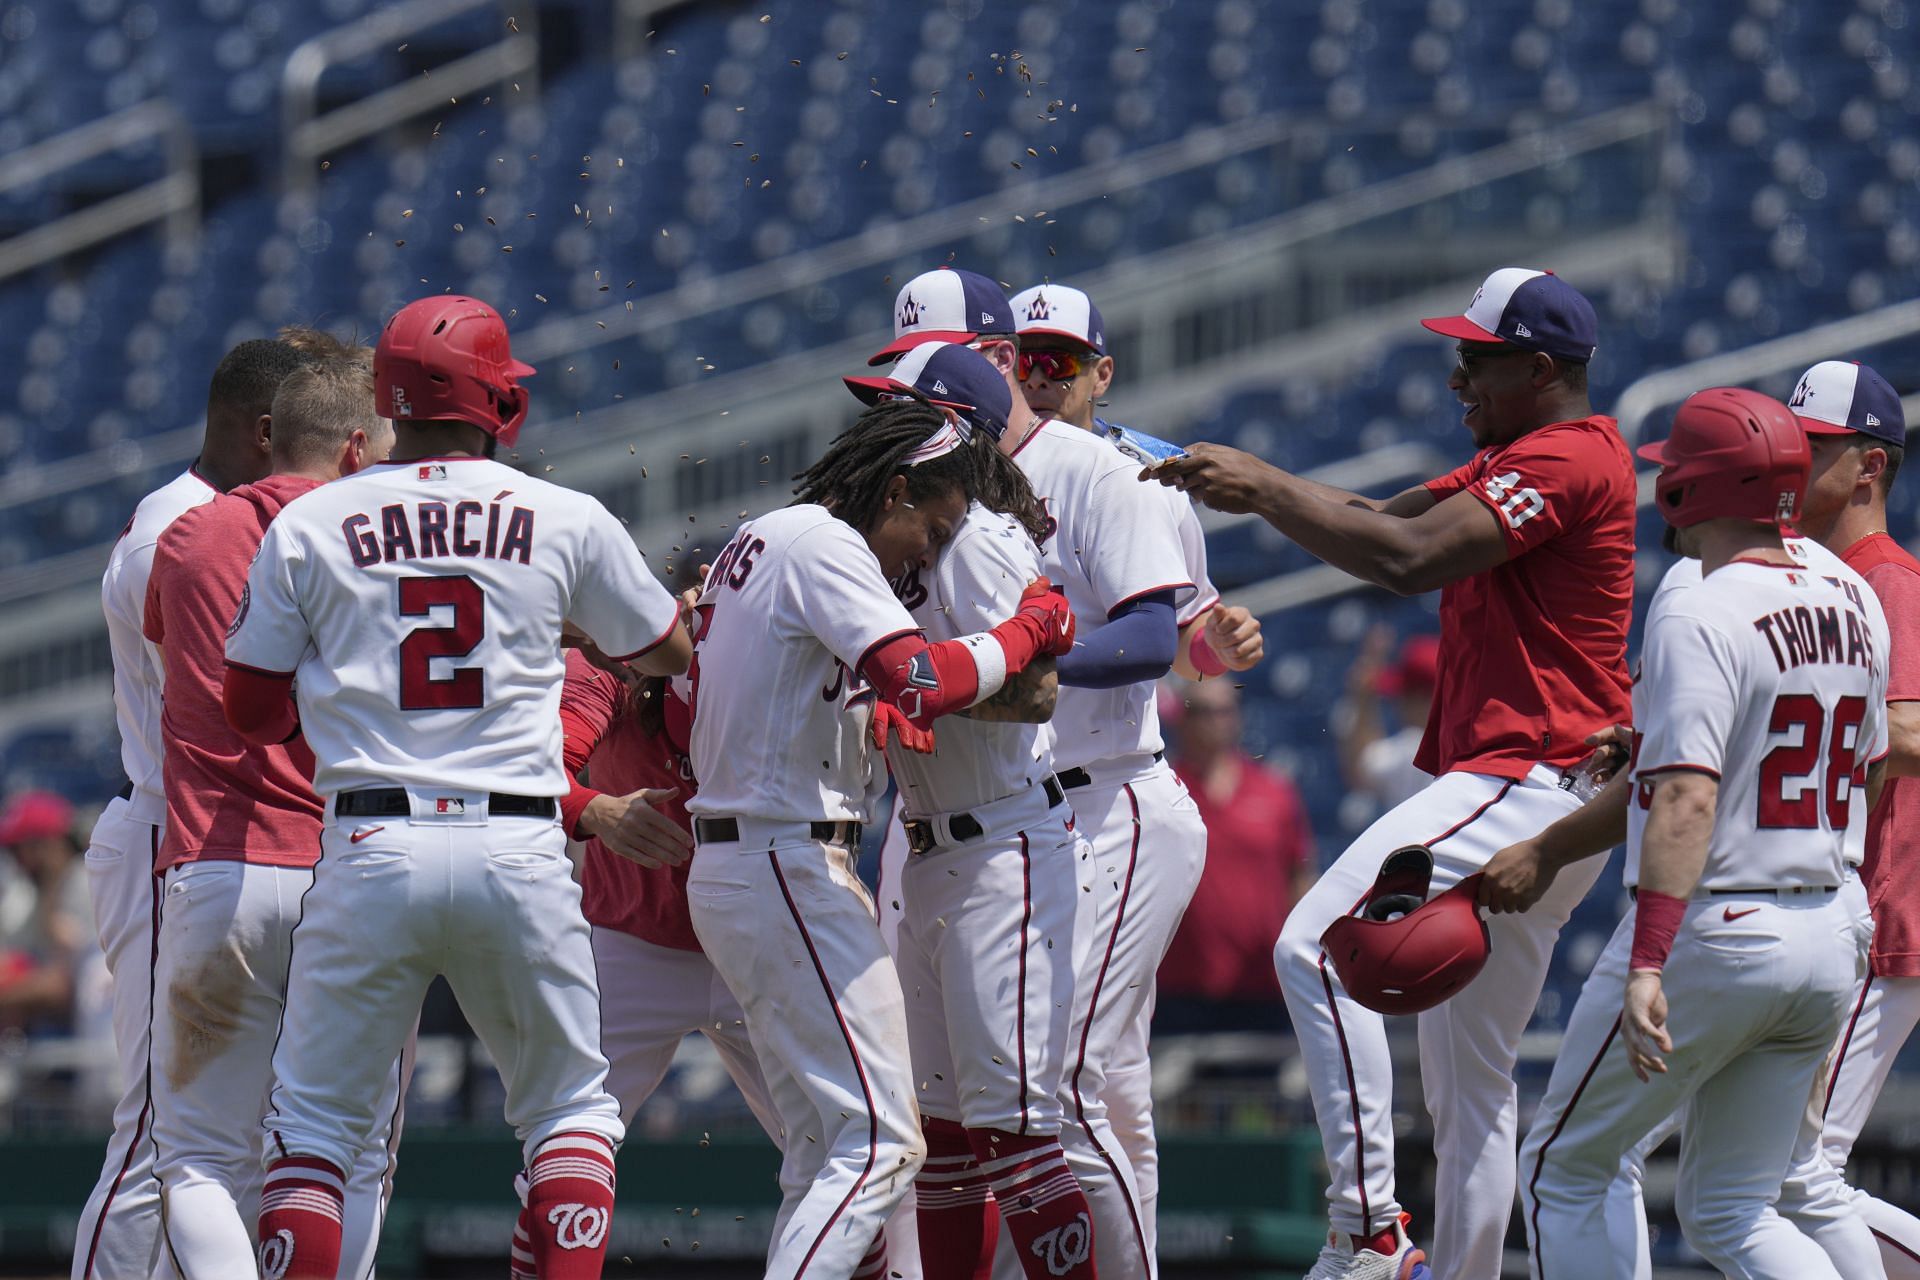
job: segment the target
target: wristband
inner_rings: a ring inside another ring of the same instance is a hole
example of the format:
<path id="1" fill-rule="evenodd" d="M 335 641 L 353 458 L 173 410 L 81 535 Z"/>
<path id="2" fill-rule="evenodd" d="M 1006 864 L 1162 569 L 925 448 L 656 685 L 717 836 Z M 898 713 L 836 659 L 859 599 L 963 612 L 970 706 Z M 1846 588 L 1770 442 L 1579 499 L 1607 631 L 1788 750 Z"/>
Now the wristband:
<path id="1" fill-rule="evenodd" d="M 1688 905 L 1687 900 L 1641 888 L 1636 895 L 1636 918 L 1629 970 L 1661 970 L 1666 962 Z"/>
<path id="2" fill-rule="evenodd" d="M 1194 631 L 1188 650 L 1190 660 L 1195 669 L 1203 678 L 1218 676 L 1227 673 L 1228 667 L 1206 637 L 1203 624 Z"/>

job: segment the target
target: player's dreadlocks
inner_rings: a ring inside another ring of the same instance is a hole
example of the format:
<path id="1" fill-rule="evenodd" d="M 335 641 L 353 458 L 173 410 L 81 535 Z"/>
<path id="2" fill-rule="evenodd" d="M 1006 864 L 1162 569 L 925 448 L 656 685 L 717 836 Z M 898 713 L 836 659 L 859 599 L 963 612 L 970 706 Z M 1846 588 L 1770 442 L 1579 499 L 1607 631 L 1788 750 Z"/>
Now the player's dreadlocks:
<path id="1" fill-rule="evenodd" d="M 1043 543 L 1050 534 L 1050 521 L 1046 511 L 1025 474 L 1012 459 L 1000 451 L 997 441 L 985 432 L 976 432 L 968 451 L 973 454 L 976 471 L 976 498 L 985 508 L 1012 517 L 1027 531 L 1037 545 Z"/>
<path id="2" fill-rule="evenodd" d="M 854 425 L 839 435 L 814 465 L 794 476 L 797 503 L 819 503 L 863 534 L 876 518 L 888 482 L 896 473 L 906 476 L 909 501 L 960 490 L 970 499 L 975 496 L 978 484 L 973 453 L 964 447 L 910 467 L 903 460 L 945 424 L 944 414 L 930 405 L 908 401 L 884 401 L 865 410 Z"/>

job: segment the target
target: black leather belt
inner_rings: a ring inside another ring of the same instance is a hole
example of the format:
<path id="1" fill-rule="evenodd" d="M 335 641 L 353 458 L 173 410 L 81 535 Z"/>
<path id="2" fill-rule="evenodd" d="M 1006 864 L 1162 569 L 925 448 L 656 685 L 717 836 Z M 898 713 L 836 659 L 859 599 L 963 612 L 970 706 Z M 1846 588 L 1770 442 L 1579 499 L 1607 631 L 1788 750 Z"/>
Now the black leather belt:
<path id="1" fill-rule="evenodd" d="M 121 787 L 117 793 L 118 798 L 125 800 L 129 800 L 133 797 L 134 788 L 132 783 L 129 781 Z"/>
<path id="2" fill-rule="evenodd" d="M 1092 784 L 1092 779 L 1087 769 L 1083 767 L 1075 767 L 1070 769 L 1059 771 L 1057 776 L 1062 786 L 1067 790 L 1078 789 Z M 1165 760 L 1165 751 L 1154 751 L 1152 758 L 1156 763 Z"/>
<path id="3" fill-rule="evenodd" d="M 837 844 L 850 848 L 858 846 L 862 836 L 862 824 L 848 821 L 812 821 L 808 826 L 811 837 L 824 843 Z M 717 818 L 696 818 L 694 822 L 697 841 L 705 843 L 737 842 L 740 838 L 738 821 L 731 817 Z"/>
<path id="4" fill-rule="evenodd" d="M 911 853 L 918 855 L 929 852 L 938 846 L 936 829 L 932 823 L 910 819 L 903 822 Z M 946 823 L 948 831 L 956 842 L 966 842 L 980 837 L 986 828 L 972 813 L 960 812 L 949 816 Z M 1047 797 L 1049 808 L 1059 805 L 1064 801 L 1064 775 L 1049 775 L 1041 785 Z"/>
<path id="5" fill-rule="evenodd" d="M 411 803 L 408 792 L 400 788 L 376 788 L 342 792 L 335 798 L 335 816 L 356 817 L 397 817 L 411 815 Z M 488 799 L 489 816 L 530 816 L 552 818 L 557 814 L 557 801 L 551 797 L 535 797 L 502 793 L 490 793 Z"/>

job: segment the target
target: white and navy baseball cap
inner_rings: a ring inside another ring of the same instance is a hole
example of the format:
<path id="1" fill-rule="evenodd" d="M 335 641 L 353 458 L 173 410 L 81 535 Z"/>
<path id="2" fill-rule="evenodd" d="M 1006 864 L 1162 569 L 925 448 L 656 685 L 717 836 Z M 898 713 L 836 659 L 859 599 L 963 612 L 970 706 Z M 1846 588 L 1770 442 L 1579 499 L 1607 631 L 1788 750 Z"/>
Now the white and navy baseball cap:
<path id="1" fill-rule="evenodd" d="M 910 396 L 955 410 L 972 426 L 998 439 L 1005 434 L 1012 405 L 1011 392 L 1003 375 L 991 361 L 963 344 L 930 340 L 915 347 L 899 359 L 885 376 L 844 378 L 849 390 L 865 403 L 872 404 L 889 394 Z"/>
<path id="2" fill-rule="evenodd" d="M 1016 294 L 1011 300 L 1017 332 L 1021 337 L 1044 336 L 1067 338 L 1085 346 L 1098 355 L 1107 356 L 1103 320 L 1085 291 L 1063 285 L 1043 284 Z"/>
<path id="3" fill-rule="evenodd" d="M 993 280 L 977 273 L 952 268 L 943 268 L 918 275 L 899 290 L 894 307 L 894 340 L 867 362 L 877 366 L 928 341 L 970 343 L 985 335 L 1015 333 L 1012 311 L 1003 289 Z"/>
<path id="4" fill-rule="evenodd" d="M 1506 344 L 1571 361 L 1588 362 L 1597 350 L 1597 318 L 1591 303 L 1575 289 L 1548 271 L 1512 267 L 1496 270 L 1485 280 L 1462 315 L 1424 319 L 1421 323 L 1428 330 L 1458 340 Z"/>
<path id="5" fill-rule="evenodd" d="M 1905 447 L 1906 429 L 1901 398 L 1880 374 L 1870 367 L 1855 361 L 1829 360 L 1814 365 L 1802 375 L 1788 403 L 1808 435 L 1839 435 L 1856 433 Z"/>

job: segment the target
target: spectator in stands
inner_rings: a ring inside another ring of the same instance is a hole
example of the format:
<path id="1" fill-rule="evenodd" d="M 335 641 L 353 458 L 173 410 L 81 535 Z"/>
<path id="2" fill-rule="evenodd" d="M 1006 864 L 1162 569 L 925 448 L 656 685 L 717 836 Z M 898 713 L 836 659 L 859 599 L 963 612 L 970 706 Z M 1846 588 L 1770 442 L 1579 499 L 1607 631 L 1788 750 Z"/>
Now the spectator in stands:
<path id="1" fill-rule="evenodd" d="M 1274 1029 L 1285 1025 L 1285 1010 L 1272 962 L 1272 946 L 1294 901 L 1312 883 L 1316 870 L 1313 840 L 1303 799 L 1290 778 L 1248 756 L 1243 749 L 1239 691 L 1230 679 L 1179 683 L 1180 697 L 1167 719 L 1173 731 L 1173 767 L 1199 808 L 1208 833 L 1206 866 L 1201 881 L 1158 972 L 1159 1003 L 1153 1028 L 1158 1033 L 1221 1029 Z"/>
<path id="2" fill-rule="evenodd" d="M 92 919 L 84 871 L 73 831 L 75 815 L 72 804 L 45 790 L 18 793 L 0 812 L 0 841 L 34 888 L 34 908 L 20 927 L 0 940 L 0 1027 L 60 1030 L 71 1028 L 76 969 L 93 940 Z"/>
<path id="3" fill-rule="evenodd" d="M 1334 724 L 1341 772 L 1350 792 L 1369 798 L 1374 806 L 1367 819 L 1391 809 L 1425 787 L 1432 779 L 1413 765 L 1414 758 L 1425 732 L 1437 683 L 1439 640 L 1434 634 L 1416 634 L 1402 642 L 1395 662 L 1386 661 L 1395 639 L 1392 628 L 1382 625 L 1369 632 L 1360 655 L 1349 670 L 1347 696 Z M 1381 704 L 1393 703 L 1397 727 L 1390 732 Z"/>

